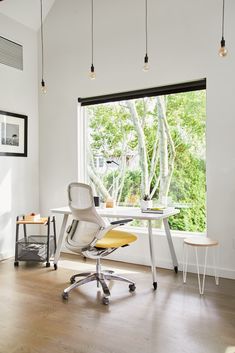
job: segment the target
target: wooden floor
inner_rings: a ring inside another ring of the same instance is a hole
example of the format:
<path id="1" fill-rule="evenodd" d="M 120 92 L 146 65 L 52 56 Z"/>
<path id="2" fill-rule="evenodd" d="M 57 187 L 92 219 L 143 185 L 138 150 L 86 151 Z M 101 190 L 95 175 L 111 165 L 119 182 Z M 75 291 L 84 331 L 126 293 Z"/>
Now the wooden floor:
<path id="1" fill-rule="evenodd" d="M 151 271 L 145 267 L 104 261 L 105 267 L 118 269 L 120 273 L 136 281 L 137 289 L 135 294 L 128 293 L 128 285 L 116 281 L 112 286 L 112 296 L 110 306 L 101 305 L 101 293 L 97 291 L 95 283 L 91 283 L 73 291 L 70 295 L 68 302 L 63 302 L 61 298 L 62 291 L 67 285 L 69 277 L 78 271 L 84 271 L 93 267 L 93 262 L 85 262 L 76 257 L 66 255 L 61 259 L 57 272 L 40 264 L 30 265 L 21 262 L 19 268 L 14 268 L 12 260 L 0 262 L 0 286 L 1 290 L 0 313 L 0 353 L 159 353 L 225 353 L 228 347 L 234 346 L 230 353 L 235 352 L 235 281 L 220 279 L 220 286 L 216 286 L 212 277 L 207 277 L 206 282 L 205 294 L 202 298 L 198 292 L 196 275 L 189 275 L 187 285 L 182 285 L 182 273 L 176 275 L 173 271 L 158 269 L 158 289 L 155 293 L 152 289 Z"/>

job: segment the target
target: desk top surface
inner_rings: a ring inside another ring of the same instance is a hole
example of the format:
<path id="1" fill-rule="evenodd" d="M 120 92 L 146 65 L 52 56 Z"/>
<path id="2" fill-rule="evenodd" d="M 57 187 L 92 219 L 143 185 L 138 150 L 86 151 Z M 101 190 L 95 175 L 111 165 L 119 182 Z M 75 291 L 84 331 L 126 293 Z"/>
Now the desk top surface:
<path id="1" fill-rule="evenodd" d="M 180 211 L 177 209 L 172 209 L 162 214 L 148 213 L 142 213 L 140 209 L 139 208 L 129 207 L 125 207 L 105 208 L 101 208 L 97 207 L 96 209 L 98 214 L 103 217 L 114 218 L 130 218 L 134 219 L 151 220 L 157 220 L 167 218 L 174 215 L 178 214 Z M 55 208 L 51 209 L 52 214 L 53 213 L 62 214 L 66 214 L 68 215 L 73 214 L 68 206 L 65 207 Z"/>

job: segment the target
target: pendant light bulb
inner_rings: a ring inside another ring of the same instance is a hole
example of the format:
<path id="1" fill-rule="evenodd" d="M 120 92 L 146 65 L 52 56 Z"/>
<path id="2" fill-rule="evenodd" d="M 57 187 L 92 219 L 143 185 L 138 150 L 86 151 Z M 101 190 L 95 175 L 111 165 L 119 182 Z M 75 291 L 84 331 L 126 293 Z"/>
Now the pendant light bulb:
<path id="1" fill-rule="evenodd" d="M 150 67 L 149 68 L 148 47 L 148 0 L 145 0 L 145 52 L 146 54 L 144 58 L 144 62 L 143 71 L 145 72 L 149 71 Z"/>
<path id="2" fill-rule="evenodd" d="M 42 73 L 41 86 L 41 92 L 44 94 L 48 93 L 47 92 L 47 88 L 45 84 L 44 77 L 44 45 L 43 28 L 43 0 L 40 0 L 40 20 L 41 28 L 40 26 L 41 40 L 41 64 L 42 70 L 41 75 Z"/>
<path id="3" fill-rule="evenodd" d="M 144 63 L 143 70 L 145 72 L 149 71 L 150 67 L 149 66 L 148 59 L 148 55 L 146 54 L 144 59 Z"/>
<path id="4" fill-rule="evenodd" d="M 91 0 L 91 66 L 89 74 L 89 78 L 92 80 L 93 80 L 97 77 L 96 76 L 94 65 L 93 62 L 94 64 L 94 0 Z"/>
<path id="5" fill-rule="evenodd" d="M 221 57 L 225 57 L 227 55 L 228 51 L 225 46 L 225 42 L 224 38 L 222 38 L 221 43 L 220 49 L 219 50 L 219 54 Z"/>
<path id="6" fill-rule="evenodd" d="M 41 85 L 41 90 L 43 94 L 46 94 L 47 92 L 47 88 L 43 79 L 42 78 Z"/>
<path id="7" fill-rule="evenodd" d="M 220 57 L 224 57 L 226 56 L 228 52 L 225 46 L 224 31 L 224 26 L 225 10 L 225 0 L 223 0 L 222 3 L 222 22 L 221 20 L 222 24 L 222 38 L 220 44 L 219 53 Z"/>
<path id="8" fill-rule="evenodd" d="M 94 66 L 92 63 L 89 75 L 89 77 L 92 81 L 93 80 L 96 78 L 96 74 L 95 71 Z"/>

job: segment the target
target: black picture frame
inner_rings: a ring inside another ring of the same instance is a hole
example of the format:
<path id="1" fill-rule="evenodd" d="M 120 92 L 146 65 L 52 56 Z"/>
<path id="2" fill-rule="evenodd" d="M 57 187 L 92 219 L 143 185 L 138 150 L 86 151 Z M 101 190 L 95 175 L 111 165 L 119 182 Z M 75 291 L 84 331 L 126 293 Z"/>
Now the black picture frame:
<path id="1" fill-rule="evenodd" d="M 25 115 L 4 111 L 0 110 L 0 156 L 8 156 L 23 157 L 27 157 L 28 149 L 28 117 Z"/>

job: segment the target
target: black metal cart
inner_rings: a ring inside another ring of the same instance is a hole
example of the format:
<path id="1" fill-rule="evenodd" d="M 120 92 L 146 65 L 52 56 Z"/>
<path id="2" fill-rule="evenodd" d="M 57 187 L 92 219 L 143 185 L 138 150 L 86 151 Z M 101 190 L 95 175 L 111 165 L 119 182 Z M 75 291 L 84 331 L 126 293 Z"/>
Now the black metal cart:
<path id="1" fill-rule="evenodd" d="M 26 220 L 24 215 L 16 217 L 16 231 L 15 254 L 15 259 L 14 266 L 18 266 L 20 261 L 25 261 L 46 262 L 46 267 L 50 267 L 50 259 L 55 252 L 56 248 L 56 229 L 55 216 L 51 217 L 47 217 L 41 218 L 37 220 Z M 27 235 L 27 225 L 43 225 L 47 227 L 47 235 Z M 23 235 L 24 236 L 20 237 L 20 226 L 23 226 Z M 52 222 L 53 234 L 50 234 L 51 224 Z"/>

